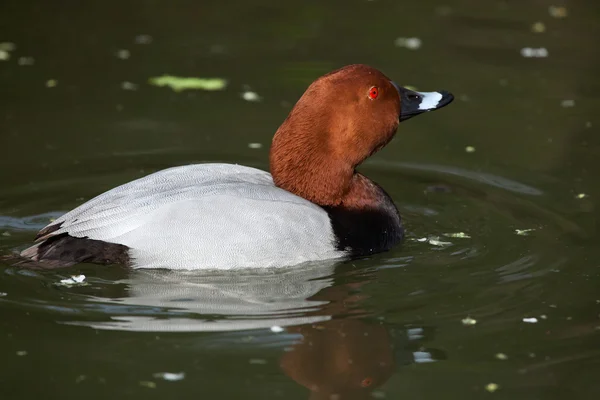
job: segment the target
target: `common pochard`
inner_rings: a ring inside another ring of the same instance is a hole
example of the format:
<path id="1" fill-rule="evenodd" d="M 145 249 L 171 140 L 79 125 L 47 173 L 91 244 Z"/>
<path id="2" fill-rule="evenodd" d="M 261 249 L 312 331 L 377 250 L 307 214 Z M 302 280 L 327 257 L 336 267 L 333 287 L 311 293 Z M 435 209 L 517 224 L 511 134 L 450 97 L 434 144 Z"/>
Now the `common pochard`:
<path id="1" fill-rule="evenodd" d="M 388 250 L 400 242 L 404 233 L 399 213 L 390 196 L 373 181 L 356 171 L 357 166 L 388 143 L 394 136 L 400 122 L 419 114 L 447 106 L 454 98 L 446 91 L 422 93 L 400 87 L 375 68 L 364 65 L 350 65 L 324 75 L 311 84 L 274 135 L 270 152 L 270 173 L 246 166 L 210 163 L 169 168 L 130 182 L 99 195 L 52 222 L 38 233 L 35 244 L 20 254 L 41 268 L 55 268 L 83 262 L 105 264 L 123 264 L 138 268 L 203 269 L 226 269 L 289 266 L 309 261 L 362 256 Z"/>

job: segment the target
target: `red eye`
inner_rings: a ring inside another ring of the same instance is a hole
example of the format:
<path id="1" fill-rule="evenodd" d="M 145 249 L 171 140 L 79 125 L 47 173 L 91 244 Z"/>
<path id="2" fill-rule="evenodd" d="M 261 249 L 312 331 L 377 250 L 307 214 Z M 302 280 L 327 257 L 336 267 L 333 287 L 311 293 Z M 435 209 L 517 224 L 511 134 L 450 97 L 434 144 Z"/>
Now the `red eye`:
<path id="1" fill-rule="evenodd" d="M 369 89 L 368 96 L 369 98 L 373 100 L 377 98 L 378 96 L 378 88 L 376 87 L 372 87 Z"/>
<path id="2" fill-rule="evenodd" d="M 365 377 L 361 382 L 361 386 L 364 388 L 371 386 L 373 382 L 373 379 L 370 377 Z"/>

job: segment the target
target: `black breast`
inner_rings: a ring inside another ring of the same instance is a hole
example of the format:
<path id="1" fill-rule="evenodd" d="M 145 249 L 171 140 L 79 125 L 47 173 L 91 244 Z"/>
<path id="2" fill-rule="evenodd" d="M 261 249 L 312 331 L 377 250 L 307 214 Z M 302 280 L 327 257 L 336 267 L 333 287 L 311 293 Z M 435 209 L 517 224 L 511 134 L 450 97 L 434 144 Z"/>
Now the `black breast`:
<path id="1" fill-rule="evenodd" d="M 381 198 L 376 207 L 358 210 L 347 208 L 343 206 L 329 207 L 323 207 L 327 212 L 330 218 L 333 230 L 337 240 L 337 249 L 341 251 L 347 251 L 354 257 L 367 255 L 386 251 L 396 245 L 403 239 L 404 233 L 400 216 L 393 202 L 385 192 L 381 189 Z"/>

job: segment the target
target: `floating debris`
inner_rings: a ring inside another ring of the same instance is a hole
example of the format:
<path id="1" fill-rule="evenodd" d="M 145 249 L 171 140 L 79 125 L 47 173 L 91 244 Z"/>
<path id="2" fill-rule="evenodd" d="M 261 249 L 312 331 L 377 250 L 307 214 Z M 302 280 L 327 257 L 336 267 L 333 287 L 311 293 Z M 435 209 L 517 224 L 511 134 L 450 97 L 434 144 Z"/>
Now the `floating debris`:
<path id="1" fill-rule="evenodd" d="M 74 275 L 67 279 L 62 279 L 59 284 L 62 285 L 67 286 L 82 285 L 86 285 L 85 280 L 86 279 L 85 275 L 78 275 L 76 276 Z"/>
<path id="2" fill-rule="evenodd" d="M 438 360 L 433 359 L 431 353 L 423 351 L 415 351 L 417 352 L 413 352 L 413 358 L 415 363 L 426 363 L 435 362 Z"/>
<path id="3" fill-rule="evenodd" d="M 11 42 L 1 42 L 0 45 L 0 50 L 3 51 L 10 52 L 16 50 L 16 44 Z"/>
<path id="4" fill-rule="evenodd" d="M 561 104 L 561 107 L 566 108 L 570 108 L 575 106 L 575 100 L 569 99 L 565 99 L 567 100 L 562 100 L 560 104 Z"/>
<path id="5" fill-rule="evenodd" d="M 499 389 L 500 388 L 498 384 L 494 383 L 489 383 L 485 386 L 485 390 L 491 393 L 493 393 Z"/>
<path id="6" fill-rule="evenodd" d="M 7 294 L 6 292 L 0 292 L 0 297 L 4 297 L 8 295 Z"/>
<path id="7" fill-rule="evenodd" d="M 477 324 L 477 320 L 474 320 L 476 319 L 469 317 L 465 317 L 467 318 L 462 319 L 462 324 L 466 326 L 472 326 Z"/>
<path id="8" fill-rule="evenodd" d="M 495 356 L 496 359 L 501 360 L 503 361 L 508 359 L 508 356 L 506 354 L 502 353 L 497 353 Z"/>
<path id="9" fill-rule="evenodd" d="M 165 75 L 158 77 L 153 77 L 149 79 L 149 84 L 160 87 L 166 86 L 177 92 L 191 89 L 213 91 L 222 90 L 227 86 L 227 80 L 220 78 L 206 78 L 184 77 L 180 77 L 169 75 Z"/>
<path id="10" fill-rule="evenodd" d="M 139 85 L 128 81 L 125 81 L 121 83 L 121 88 L 124 90 L 135 91 L 138 89 Z"/>
<path id="11" fill-rule="evenodd" d="M 280 333 L 284 331 L 284 328 L 280 326 L 273 326 L 270 328 L 271 332 L 278 333 Z"/>
<path id="12" fill-rule="evenodd" d="M 399 47 L 403 47 L 408 49 L 413 50 L 419 49 L 422 45 L 422 40 L 418 38 L 414 37 L 398 37 L 394 42 L 395 46 Z"/>
<path id="13" fill-rule="evenodd" d="M 524 323 L 531 323 L 533 324 L 538 322 L 538 319 L 534 317 L 527 317 L 522 319 Z"/>
<path id="14" fill-rule="evenodd" d="M 117 58 L 124 60 L 129 59 L 131 55 L 130 51 L 126 49 L 119 49 L 115 54 Z"/>
<path id="15" fill-rule="evenodd" d="M 185 377 L 185 373 L 183 372 L 177 373 L 165 372 L 161 372 L 159 373 L 155 373 L 154 372 L 153 377 L 166 380 L 167 381 L 179 381 L 184 379 Z"/>
<path id="16" fill-rule="evenodd" d="M 547 49 L 543 47 L 541 48 L 533 48 L 527 47 L 521 49 L 520 53 L 523 57 L 528 58 L 545 58 L 549 56 L 549 53 Z"/>
<path id="17" fill-rule="evenodd" d="M 439 237 L 435 236 L 431 237 L 429 237 L 428 242 L 428 243 L 432 245 L 437 246 L 443 247 L 450 246 L 454 243 L 450 242 L 441 241 Z"/>
<path id="18" fill-rule="evenodd" d="M 375 391 L 371 393 L 371 396 L 376 399 L 382 399 L 386 398 L 386 393 L 382 391 Z"/>
<path id="19" fill-rule="evenodd" d="M 527 236 L 532 232 L 536 230 L 533 228 L 529 228 L 531 229 L 515 229 L 515 233 L 518 235 L 523 236 Z"/>
<path id="20" fill-rule="evenodd" d="M 576 198 L 579 199 L 583 199 L 589 196 L 585 193 L 580 193 L 576 195 Z"/>
<path id="21" fill-rule="evenodd" d="M 6 231 L 2 233 L 2 236 L 6 237 L 10 237 L 11 235 L 11 233 L 7 231 Z"/>
<path id="22" fill-rule="evenodd" d="M 134 42 L 136 44 L 140 44 L 144 45 L 151 44 L 153 41 L 153 37 L 147 34 L 141 34 L 136 36 L 135 35 Z"/>
<path id="23" fill-rule="evenodd" d="M 9 60 L 11 56 L 9 52 L 5 50 L 1 49 L 0 50 L 0 61 L 5 61 Z"/>
<path id="24" fill-rule="evenodd" d="M 139 384 L 140 386 L 152 389 L 155 389 L 157 385 L 156 384 L 155 382 L 149 381 L 140 381 Z"/>
<path id="25" fill-rule="evenodd" d="M 458 232 L 454 233 L 443 233 L 443 237 L 444 236 L 452 238 L 470 238 L 472 237 L 463 232 Z"/>
<path id="26" fill-rule="evenodd" d="M 545 315 L 540 315 L 540 319 L 546 320 L 547 318 L 547 316 Z"/>
<path id="27" fill-rule="evenodd" d="M 474 146 L 466 146 L 465 149 L 466 152 L 469 153 L 473 153 L 477 150 L 476 149 Z"/>
<path id="28" fill-rule="evenodd" d="M 410 240 L 418 242 L 423 243 L 427 242 L 428 243 L 435 246 L 442 246 L 440 247 L 450 246 L 454 244 L 451 242 L 441 241 L 439 236 L 429 236 L 431 237 L 414 238 L 408 239 Z"/>
<path id="29" fill-rule="evenodd" d="M 17 62 L 19 66 L 30 66 L 35 64 L 35 59 L 32 57 L 20 57 Z"/>
<path id="30" fill-rule="evenodd" d="M 568 15 L 568 11 L 566 7 L 562 6 L 549 6 L 548 11 L 550 16 L 554 18 L 566 18 Z"/>
<path id="31" fill-rule="evenodd" d="M 48 88 L 53 88 L 57 86 L 58 82 L 58 81 L 54 79 L 51 79 L 46 81 L 45 86 Z"/>
<path id="32" fill-rule="evenodd" d="M 28 352 L 24 350 L 19 350 L 21 351 L 17 351 L 16 354 L 18 356 L 25 356 L 29 353 Z"/>
<path id="33" fill-rule="evenodd" d="M 255 365 L 263 365 L 267 364 L 267 360 L 263 359 L 249 359 L 249 363 Z"/>
<path id="34" fill-rule="evenodd" d="M 535 33 L 542 33 L 546 31 L 546 28 L 544 23 L 538 21 L 533 24 L 531 28 L 531 31 Z"/>
<path id="35" fill-rule="evenodd" d="M 260 143 L 249 143 L 248 146 L 250 149 L 259 149 L 263 147 L 264 146 Z"/>
<path id="36" fill-rule="evenodd" d="M 246 91 L 242 93 L 242 98 L 247 101 L 252 102 L 257 102 L 261 101 L 261 97 L 255 92 L 250 91 Z"/>

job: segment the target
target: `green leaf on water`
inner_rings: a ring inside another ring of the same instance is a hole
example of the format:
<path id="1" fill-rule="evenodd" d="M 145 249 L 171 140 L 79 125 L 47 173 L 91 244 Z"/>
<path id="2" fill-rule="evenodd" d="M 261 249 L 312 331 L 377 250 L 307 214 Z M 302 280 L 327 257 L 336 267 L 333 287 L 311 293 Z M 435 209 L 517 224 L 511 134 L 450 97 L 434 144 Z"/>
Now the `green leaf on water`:
<path id="1" fill-rule="evenodd" d="M 176 92 L 180 92 L 184 90 L 199 90 L 216 91 L 225 89 L 227 85 L 227 80 L 220 78 L 207 78 L 185 77 L 180 77 L 169 75 L 165 75 L 158 77 L 153 77 L 148 80 L 151 85 L 162 87 L 166 86 L 169 87 Z"/>

